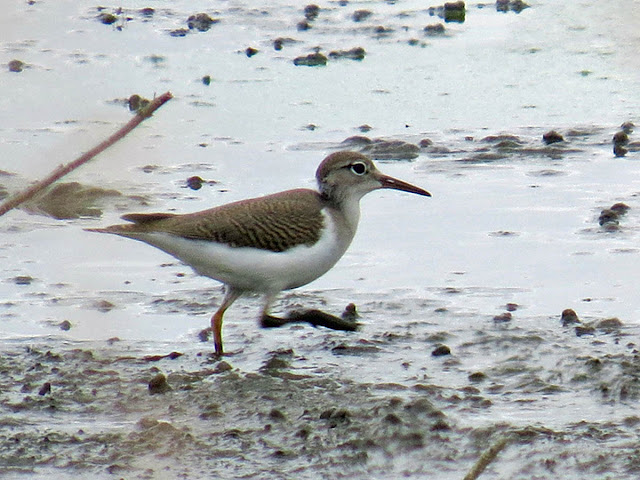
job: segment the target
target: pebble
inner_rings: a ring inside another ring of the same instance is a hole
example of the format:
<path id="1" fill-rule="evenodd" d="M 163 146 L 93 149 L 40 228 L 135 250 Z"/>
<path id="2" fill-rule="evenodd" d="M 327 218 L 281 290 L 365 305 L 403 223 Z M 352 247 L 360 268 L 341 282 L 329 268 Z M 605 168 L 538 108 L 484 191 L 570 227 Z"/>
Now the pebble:
<path id="1" fill-rule="evenodd" d="M 317 52 L 304 56 L 296 57 L 293 61 L 294 65 L 299 66 L 323 66 L 327 64 L 327 57 L 321 53 Z"/>
<path id="2" fill-rule="evenodd" d="M 24 67 L 25 67 L 25 63 L 20 60 L 15 59 L 8 62 L 8 67 L 10 72 L 18 73 L 22 72 Z"/>
<path id="3" fill-rule="evenodd" d="M 366 10 L 360 9 L 362 10 L 357 10 L 352 14 L 352 18 L 354 22 L 360 22 L 365 20 L 374 14 L 370 10 Z"/>
<path id="4" fill-rule="evenodd" d="M 201 32 L 204 32 L 209 30 L 213 24 L 218 23 L 220 19 L 215 19 L 211 17 L 205 13 L 200 13 L 189 16 L 187 20 L 187 25 L 190 30 L 195 29 Z"/>
<path id="5" fill-rule="evenodd" d="M 431 24 L 424 27 L 424 33 L 429 36 L 431 36 L 444 35 L 445 31 L 445 27 L 443 23 L 439 23 L 435 24 Z"/>
<path id="6" fill-rule="evenodd" d="M 45 382 L 39 390 L 38 393 L 39 396 L 44 396 L 50 393 L 51 393 L 51 383 L 49 382 Z"/>
<path id="7" fill-rule="evenodd" d="M 555 143 L 563 142 L 564 138 L 561 134 L 554 130 L 553 130 L 546 132 L 543 136 L 543 142 L 548 145 Z"/>
<path id="8" fill-rule="evenodd" d="M 577 314 L 576 313 L 573 309 L 568 308 L 564 310 L 563 309 L 561 316 L 562 327 L 563 326 L 567 326 L 573 324 L 580 323 L 580 321 Z"/>
<path id="9" fill-rule="evenodd" d="M 198 176 L 192 176 L 187 179 L 186 183 L 188 188 L 189 188 L 193 190 L 199 190 L 202 186 L 205 181 L 200 177 Z"/>
<path id="10" fill-rule="evenodd" d="M 304 12 L 305 18 L 310 21 L 312 21 L 316 19 L 319 14 L 320 10 L 319 6 L 314 4 L 310 4 L 306 6 L 305 5 Z"/>
<path id="11" fill-rule="evenodd" d="M 159 373 L 149 381 L 148 386 L 149 393 L 152 395 L 157 394 L 164 394 L 172 389 L 168 383 L 165 374 Z"/>
<path id="12" fill-rule="evenodd" d="M 355 60 L 363 60 L 366 54 L 364 48 L 360 47 L 355 47 L 349 50 L 343 50 L 331 51 L 328 56 L 333 59 L 338 59 L 343 58 Z"/>
<path id="13" fill-rule="evenodd" d="M 440 345 L 434 349 L 431 353 L 432 356 L 436 357 L 450 355 L 451 353 L 450 347 L 449 347 L 445 345 Z"/>
<path id="14" fill-rule="evenodd" d="M 493 317 L 493 321 L 497 323 L 503 323 L 510 322 L 512 319 L 512 314 L 509 312 L 504 312 L 504 313 L 497 315 Z"/>

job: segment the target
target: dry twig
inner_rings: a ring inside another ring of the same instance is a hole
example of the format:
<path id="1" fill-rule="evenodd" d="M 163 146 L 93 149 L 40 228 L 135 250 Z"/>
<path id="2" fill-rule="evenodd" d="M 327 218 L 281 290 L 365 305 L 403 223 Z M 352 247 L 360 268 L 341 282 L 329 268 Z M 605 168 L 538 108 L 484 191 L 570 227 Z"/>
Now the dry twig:
<path id="1" fill-rule="evenodd" d="M 497 456 L 511 440 L 510 435 L 504 435 L 484 452 L 476 462 L 470 471 L 466 475 L 463 480 L 476 480 L 486 468 Z"/>

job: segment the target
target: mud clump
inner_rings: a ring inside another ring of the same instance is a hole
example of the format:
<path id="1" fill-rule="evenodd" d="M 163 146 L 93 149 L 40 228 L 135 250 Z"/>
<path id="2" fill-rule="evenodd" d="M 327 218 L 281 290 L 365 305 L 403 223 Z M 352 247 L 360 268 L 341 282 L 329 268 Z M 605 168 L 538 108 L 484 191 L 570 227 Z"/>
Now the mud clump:
<path id="1" fill-rule="evenodd" d="M 574 324 L 579 324 L 580 321 L 576 312 L 572 309 L 568 308 L 563 311 L 561 315 L 561 322 L 564 327 Z"/>
<path id="2" fill-rule="evenodd" d="M 109 25 L 113 24 L 118 21 L 118 17 L 114 14 L 105 12 L 101 12 L 97 17 L 98 21 L 106 25 Z"/>
<path id="3" fill-rule="evenodd" d="M 109 198 L 120 197 L 121 193 L 115 190 L 105 189 L 98 187 L 91 187 L 85 186 L 77 182 L 70 182 L 57 184 L 27 203 L 26 202 L 25 207 L 28 211 L 46 215 L 56 219 L 72 219 L 84 217 L 98 217 L 102 215 L 102 210 L 96 205 L 102 200 Z"/>
<path id="4" fill-rule="evenodd" d="M 507 311 L 493 317 L 493 321 L 496 323 L 507 323 L 512 321 L 513 317 L 511 312 Z"/>
<path id="5" fill-rule="evenodd" d="M 149 381 L 148 386 L 149 394 L 153 395 L 166 393 L 172 390 L 171 386 L 168 384 L 166 376 L 162 373 L 158 373 Z"/>
<path id="6" fill-rule="evenodd" d="M 219 22 L 219 19 L 215 19 L 211 17 L 205 13 L 200 13 L 189 16 L 187 20 L 187 25 L 190 30 L 197 30 L 200 32 L 205 32 L 209 30 L 211 26 Z"/>
<path id="7" fill-rule="evenodd" d="M 363 47 L 355 47 L 349 50 L 341 50 L 331 51 L 329 54 L 329 58 L 334 59 L 340 59 L 363 60 L 365 57 L 366 53 Z"/>
<path id="8" fill-rule="evenodd" d="M 440 36 L 445 34 L 446 30 L 444 24 L 440 23 L 436 23 L 438 24 L 430 24 L 424 27 L 424 31 L 425 35 L 430 36 Z"/>
<path id="9" fill-rule="evenodd" d="M 366 20 L 372 16 L 373 12 L 369 10 L 361 9 L 353 12 L 352 16 L 352 20 L 355 22 L 361 22 Z"/>
<path id="10" fill-rule="evenodd" d="M 22 72 L 26 65 L 25 63 L 20 60 L 15 59 L 8 62 L 8 68 L 10 72 L 18 73 Z"/>
<path id="11" fill-rule="evenodd" d="M 547 145 L 553 144 L 555 143 L 564 142 L 564 138 L 561 134 L 554 130 L 552 130 L 543 134 L 543 142 Z"/>
<path id="12" fill-rule="evenodd" d="M 393 140 L 375 139 L 369 144 L 364 146 L 361 151 L 376 160 L 411 160 L 417 158 L 420 152 L 420 146 L 400 140 Z"/>
<path id="13" fill-rule="evenodd" d="M 511 11 L 515 13 L 520 13 L 525 9 L 531 7 L 527 3 L 522 0 L 496 0 L 496 11 L 505 13 Z"/>
<path id="14" fill-rule="evenodd" d="M 328 60 L 326 56 L 320 52 L 316 52 L 303 56 L 296 57 L 293 61 L 294 65 L 299 66 L 325 66 Z"/>
<path id="15" fill-rule="evenodd" d="M 446 356 L 451 354 L 451 348 L 446 345 L 438 345 L 430 354 L 434 357 Z"/>
<path id="16" fill-rule="evenodd" d="M 621 202 L 619 202 L 608 208 L 603 209 L 600 213 L 598 220 L 599 225 L 607 231 L 615 231 L 619 229 L 619 225 L 622 218 L 630 210 L 629 206 Z"/>

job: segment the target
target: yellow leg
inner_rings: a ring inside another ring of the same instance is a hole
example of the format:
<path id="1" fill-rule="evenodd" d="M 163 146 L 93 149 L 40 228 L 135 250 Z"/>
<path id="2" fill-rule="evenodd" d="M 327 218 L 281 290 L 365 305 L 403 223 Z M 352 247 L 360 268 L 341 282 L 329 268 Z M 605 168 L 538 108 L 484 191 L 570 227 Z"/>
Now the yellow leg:
<path id="1" fill-rule="evenodd" d="M 229 288 L 223 300 L 222 304 L 214 314 L 211 319 L 211 326 L 213 333 L 215 351 L 216 355 L 223 355 L 222 328 L 223 316 L 226 311 L 241 294 L 241 292 Z"/>

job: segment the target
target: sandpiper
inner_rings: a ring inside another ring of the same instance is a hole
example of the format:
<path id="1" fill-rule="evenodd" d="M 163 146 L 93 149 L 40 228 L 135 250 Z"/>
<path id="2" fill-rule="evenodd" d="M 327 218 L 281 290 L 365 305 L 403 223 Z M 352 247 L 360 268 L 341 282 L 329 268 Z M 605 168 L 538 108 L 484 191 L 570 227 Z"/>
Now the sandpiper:
<path id="1" fill-rule="evenodd" d="M 132 223 L 111 226 L 90 231 L 114 234 L 144 242 L 164 251 L 190 266 L 199 274 L 225 283 L 226 291 L 222 303 L 211 319 L 216 354 L 223 355 L 222 322 L 224 313 L 242 294 L 251 292 L 265 295 L 262 317 L 268 317 L 270 307 L 277 294 L 282 291 L 302 286 L 318 278 L 332 268 L 343 255 L 354 237 L 360 216 L 359 201 L 365 194 L 378 189 L 394 189 L 431 197 L 428 191 L 381 173 L 369 157 L 356 152 L 340 151 L 327 156 L 317 169 L 318 191 L 307 189 L 295 189 L 257 198 L 244 200 L 189 214 L 154 213 L 123 215 L 123 219 Z"/>

